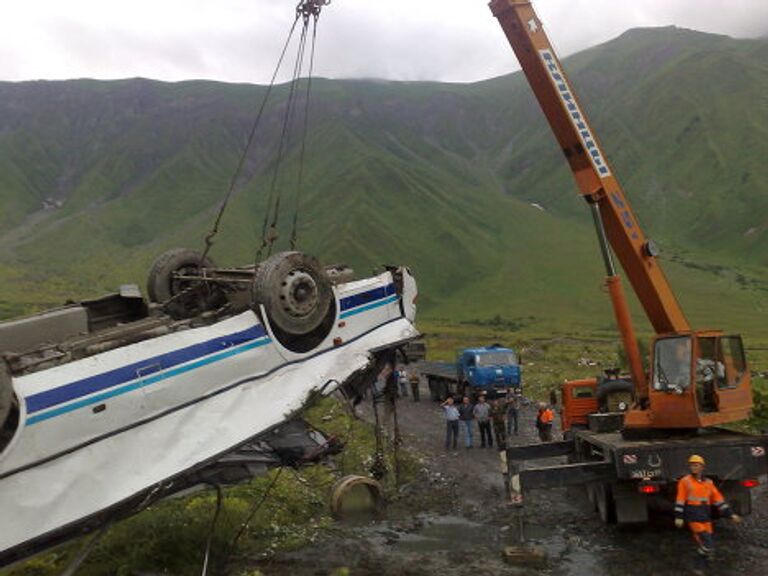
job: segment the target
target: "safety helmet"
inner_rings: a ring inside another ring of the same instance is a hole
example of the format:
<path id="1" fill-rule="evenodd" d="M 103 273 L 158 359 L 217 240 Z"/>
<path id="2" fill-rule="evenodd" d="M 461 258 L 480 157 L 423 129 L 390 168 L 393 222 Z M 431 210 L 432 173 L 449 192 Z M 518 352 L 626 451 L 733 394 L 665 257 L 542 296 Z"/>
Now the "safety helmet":
<path id="1" fill-rule="evenodd" d="M 688 460 L 688 464 L 698 464 L 705 465 L 705 461 L 703 457 L 693 454 L 695 455 L 690 456 Z"/>

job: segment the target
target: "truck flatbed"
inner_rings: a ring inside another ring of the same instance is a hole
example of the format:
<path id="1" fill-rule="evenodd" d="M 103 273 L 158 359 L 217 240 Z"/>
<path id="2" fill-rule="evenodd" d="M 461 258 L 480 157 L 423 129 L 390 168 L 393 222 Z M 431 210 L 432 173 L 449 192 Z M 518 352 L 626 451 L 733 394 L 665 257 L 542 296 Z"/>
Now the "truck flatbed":
<path id="1" fill-rule="evenodd" d="M 508 447 L 505 453 L 511 502 L 522 505 L 524 492 L 533 489 L 584 485 L 605 522 L 634 523 L 647 521 L 649 509 L 669 510 L 671 506 L 677 480 L 688 473 L 687 460 L 693 453 L 702 456 L 707 462 L 707 476 L 715 480 L 738 513 L 747 515 L 751 509 L 751 496 L 749 488 L 765 483 L 768 476 L 768 437 L 721 429 L 706 429 L 699 432 L 644 439 L 625 438 L 620 432 L 597 432 L 579 429 L 566 441 Z M 569 463 L 537 466 L 535 460 L 568 456 Z"/>
<path id="2" fill-rule="evenodd" d="M 419 372 L 426 376 L 433 375 L 456 380 L 457 378 L 456 368 L 455 364 L 448 362 L 435 362 L 424 361 L 414 364 L 415 368 L 419 370 Z"/>
<path id="3" fill-rule="evenodd" d="M 708 462 L 707 473 L 720 479 L 741 478 L 754 478 L 766 474 L 766 448 L 768 438 L 722 429 L 706 429 L 698 433 L 671 435 L 663 438 L 643 439 L 625 439 L 620 432 L 600 433 L 589 431 L 578 431 L 575 435 L 574 450 L 582 462 L 600 460 L 614 462 L 618 479 L 676 479 L 687 473 L 687 458 L 693 454 L 701 454 Z"/>
<path id="4" fill-rule="evenodd" d="M 415 364 L 414 366 L 427 380 L 431 400 L 436 401 L 442 401 L 450 395 L 455 395 L 459 393 L 458 386 L 458 377 L 455 363 L 445 362 L 435 362 L 423 361 Z"/>

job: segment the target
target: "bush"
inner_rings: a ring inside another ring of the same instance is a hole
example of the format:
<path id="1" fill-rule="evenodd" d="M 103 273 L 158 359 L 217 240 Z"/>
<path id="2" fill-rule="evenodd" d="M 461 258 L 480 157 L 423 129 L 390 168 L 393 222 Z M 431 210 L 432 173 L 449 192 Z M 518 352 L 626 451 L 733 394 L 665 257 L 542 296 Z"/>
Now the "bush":
<path id="1" fill-rule="evenodd" d="M 757 389 L 753 391 L 754 408 L 752 417 L 756 425 L 765 427 L 764 426 L 768 425 L 768 392 Z"/>

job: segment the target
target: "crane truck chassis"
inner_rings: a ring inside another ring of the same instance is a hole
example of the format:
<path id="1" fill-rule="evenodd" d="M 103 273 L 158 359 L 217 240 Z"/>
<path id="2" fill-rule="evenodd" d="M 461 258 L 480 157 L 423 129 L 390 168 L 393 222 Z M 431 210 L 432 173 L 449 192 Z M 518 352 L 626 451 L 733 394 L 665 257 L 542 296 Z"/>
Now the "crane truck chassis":
<path id="1" fill-rule="evenodd" d="M 507 447 L 505 454 L 511 502 L 516 505 L 523 505 L 525 490 L 585 485 L 589 499 L 604 522 L 626 524 L 647 522 L 650 511 L 671 513 L 675 495 L 676 481 L 687 473 L 687 459 L 692 454 L 700 454 L 707 462 L 707 475 L 715 481 L 737 514 L 748 515 L 751 511 L 752 489 L 764 483 L 768 468 L 766 453 L 768 438 L 718 429 L 708 429 L 690 435 L 640 440 L 625 439 L 619 431 L 601 432 L 587 429 L 571 431 L 562 442 Z M 566 456 L 570 463 L 547 466 L 528 467 L 532 460 Z M 611 418 L 619 415 L 606 414 L 594 416 Z"/>

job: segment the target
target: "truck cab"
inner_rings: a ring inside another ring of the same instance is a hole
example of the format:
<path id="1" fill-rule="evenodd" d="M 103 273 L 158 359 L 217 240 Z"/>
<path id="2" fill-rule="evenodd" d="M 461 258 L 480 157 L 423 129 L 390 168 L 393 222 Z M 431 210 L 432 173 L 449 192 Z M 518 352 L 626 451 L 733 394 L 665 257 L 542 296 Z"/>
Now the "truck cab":
<path id="1" fill-rule="evenodd" d="M 630 377 L 626 375 L 620 375 L 618 370 L 606 370 L 604 374 L 598 377 L 567 381 L 561 387 L 561 422 L 563 433 L 571 436 L 573 429 L 587 429 L 590 424 L 590 415 L 599 414 L 623 414 L 631 407 L 633 400 L 633 384 Z"/>
<path id="2" fill-rule="evenodd" d="M 503 393 L 509 388 L 521 388 L 521 368 L 518 357 L 514 350 L 496 345 L 486 347 L 465 349 L 458 353 L 457 366 L 459 389 L 464 394 L 479 394 L 484 392 L 492 397 L 499 392 Z"/>

